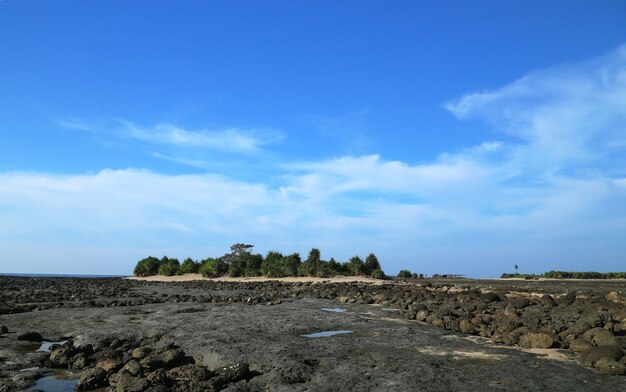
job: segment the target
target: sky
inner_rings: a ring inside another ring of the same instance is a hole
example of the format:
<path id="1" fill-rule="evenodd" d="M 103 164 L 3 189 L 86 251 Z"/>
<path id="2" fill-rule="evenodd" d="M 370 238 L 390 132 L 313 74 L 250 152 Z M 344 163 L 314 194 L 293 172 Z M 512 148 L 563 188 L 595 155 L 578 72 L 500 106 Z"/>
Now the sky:
<path id="1" fill-rule="evenodd" d="M 254 244 L 257 252 L 307 253 L 314 246 L 321 250 L 322 258 L 343 261 L 375 252 L 388 275 L 405 269 L 424 274 L 451 273 L 477 277 L 497 277 L 504 272 L 539 273 L 551 270 L 626 271 L 626 3 L 620 0 L 406 1 L 184 1 L 63 1 L 1 0 L 0 5 L 0 273 L 131 274 L 136 261 L 149 255 L 199 259 L 222 256 L 237 242 Z"/>

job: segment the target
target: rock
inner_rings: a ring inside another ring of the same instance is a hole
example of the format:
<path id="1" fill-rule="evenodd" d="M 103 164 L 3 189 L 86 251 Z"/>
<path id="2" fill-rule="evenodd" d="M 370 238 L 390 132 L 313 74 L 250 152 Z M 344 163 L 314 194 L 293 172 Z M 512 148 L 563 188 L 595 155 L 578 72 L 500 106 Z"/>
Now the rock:
<path id="1" fill-rule="evenodd" d="M 626 304 L 626 296 L 619 292 L 611 292 L 606 295 L 606 299 L 609 301 L 621 303 Z"/>
<path id="2" fill-rule="evenodd" d="M 610 346 L 621 347 L 621 345 L 618 338 L 613 335 L 613 333 L 603 328 L 597 327 L 589 330 L 582 335 L 583 339 L 590 343 L 594 346 Z"/>
<path id="3" fill-rule="evenodd" d="M 459 328 L 461 332 L 469 334 L 474 334 L 476 331 L 476 326 L 469 319 L 465 318 L 464 318 L 459 321 Z"/>
<path id="4" fill-rule="evenodd" d="M 492 302 L 499 301 L 500 299 L 499 295 L 493 292 L 488 292 L 481 295 L 481 299 L 486 302 Z"/>
<path id="5" fill-rule="evenodd" d="M 426 319 L 429 315 L 429 311 L 427 310 L 422 310 L 418 311 L 415 317 L 416 320 L 421 321 L 425 321 Z"/>
<path id="6" fill-rule="evenodd" d="M 596 346 L 588 349 L 581 354 L 579 359 L 581 363 L 585 366 L 591 367 L 596 362 L 602 358 L 612 359 L 616 361 L 620 360 L 623 354 L 621 349 L 613 346 Z"/>
<path id="7" fill-rule="evenodd" d="M 576 339 L 571 342 L 570 341 L 569 348 L 570 350 L 576 352 L 583 352 L 587 350 L 593 346 L 590 343 L 585 340 L 581 339 Z"/>
<path id="8" fill-rule="evenodd" d="M 155 370 L 163 367 L 170 368 L 181 363 L 185 358 L 184 352 L 180 349 L 169 349 L 162 352 L 153 351 L 146 357 L 141 360 L 140 363 L 143 367 L 147 368 L 150 370 Z"/>
<path id="9" fill-rule="evenodd" d="M 79 382 L 75 387 L 75 390 L 80 391 L 87 391 L 99 388 L 105 387 L 107 384 L 107 375 L 106 371 L 100 368 L 96 367 L 87 370 L 82 373 Z"/>
<path id="10" fill-rule="evenodd" d="M 543 349 L 550 348 L 555 344 L 554 339 L 550 335 L 543 333 L 528 333 L 520 336 L 519 341 L 519 345 L 523 347 L 530 348 L 539 348 Z"/>
<path id="11" fill-rule="evenodd" d="M 102 369 L 108 373 L 113 373 L 117 371 L 124 365 L 123 361 L 116 359 L 104 359 L 106 360 L 101 360 L 96 363 L 94 367 Z"/>
<path id="12" fill-rule="evenodd" d="M 67 346 L 63 346 L 55 349 L 51 351 L 49 358 L 50 362 L 55 366 L 60 367 L 69 365 L 70 360 L 73 356 L 71 348 Z"/>
<path id="13" fill-rule="evenodd" d="M 8 333 L 8 328 L 4 325 L 0 325 L 0 334 Z"/>
<path id="14" fill-rule="evenodd" d="M 166 367 L 169 368 L 173 367 L 181 362 L 185 357 L 185 353 L 180 349 L 170 349 L 165 351 L 160 355 Z"/>
<path id="15" fill-rule="evenodd" d="M 149 355 L 152 350 L 148 347 L 139 347 L 134 349 L 133 349 L 131 353 L 131 357 L 134 359 L 140 359 L 144 358 L 148 355 Z"/>
<path id="16" fill-rule="evenodd" d="M 140 392 L 145 390 L 149 388 L 149 383 L 147 379 L 143 378 L 135 377 L 131 374 L 125 370 L 121 370 L 121 371 L 111 376 L 109 380 L 113 390 L 119 392 Z"/>
<path id="17" fill-rule="evenodd" d="M 518 298 L 511 298 L 509 301 L 510 305 L 511 305 L 516 309 L 522 309 L 528 306 L 530 303 L 529 299 L 524 297 L 520 297 Z"/>
<path id="18" fill-rule="evenodd" d="M 199 365 L 195 364 L 192 364 L 174 368 L 166 372 L 168 376 L 171 379 L 182 381 L 204 381 L 210 379 L 213 375 L 206 367 Z"/>
<path id="19" fill-rule="evenodd" d="M 601 372 L 606 374 L 617 375 L 626 375 L 626 365 L 623 364 L 613 359 L 603 357 L 596 361 L 593 365 L 594 368 Z"/>
<path id="20" fill-rule="evenodd" d="M 238 362 L 233 364 L 221 367 L 215 370 L 218 375 L 222 381 L 226 384 L 233 383 L 248 378 L 250 374 L 249 367 L 247 363 L 243 362 Z"/>
<path id="21" fill-rule="evenodd" d="M 546 307 L 553 307 L 557 305 L 552 296 L 546 294 L 541 297 L 541 304 Z"/>
<path id="22" fill-rule="evenodd" d="M 76 369 L 82 369 L 88 366 L 90 361 L 89 360 L 83 353 L 80 353 L 71 360 L 71 368 Z"/>
<path id="23" fill-rule="evenodd" d="M 571 305 L 575 302 L 576 298 L 576 293 L 574 292 L 569 292 L 557 298 L 557 302 L 559 306 L 567 306 Z"/>
<path id="24" fill-rule="evenodd" d="M 20 334 L 17 336 L 17 340 L 23 341 L 42 342 L 43 340 L 42 336 L 40 333 L 32 331 L 28 331 L 30 332 L 24 332 Z"/>
<path id="25" fill-rule="evenodd" d="M 122 370 L 126 371 L 131 374 L 131 375 L 136 376 L 141 372 L 142 368 L 140 364 L 136 360 L 132 360 L 127 363 L 126 363 L 122 369 Z"/>
<path id="26" fill-rule="evenodd" d="M 161 368 L 147 375 L 147 380 L 153 385 L 162 385 L 167 383 L 168 379 L 168 378 L 164 369 Z"/>

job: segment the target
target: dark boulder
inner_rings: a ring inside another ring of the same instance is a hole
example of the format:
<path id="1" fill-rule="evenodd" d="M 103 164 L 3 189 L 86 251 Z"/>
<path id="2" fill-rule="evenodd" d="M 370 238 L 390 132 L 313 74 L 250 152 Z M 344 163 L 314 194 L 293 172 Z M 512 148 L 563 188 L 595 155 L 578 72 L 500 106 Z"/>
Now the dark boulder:
<path id="1" fill-rule="evenodd" d="M 545 333 L 529 333 L 520 336 L 519 341 L 519 345 L 523 347 L 530 348 L 539 348 L 544 349 L 551 348 L 555 344 L 555 340 L 549 335 Z"/>
<path id="2" fill-rule="evenodd" d="M 491 302 L 500 301 L 500 296 L 497 294 L 493 292 L 488 292 L 481 295 L 481 299 L 486 302 Z"/>
<path id="3" fill-rule="evenodd" d="M 80 378 L 79 382 L 75 387 L 75 391 L 87 391 L 95 389 L 104 387 L 108 384 L 107 379 L 107 372 L 100 368 L 96 367 L 87 370 L 83 372 Z"/>
<path id="4" fill-rule="evenodd" d="M 588 349 L 582 353 L 579 359 L 582 365 L 589 367 L 593 366 L 593 364 L 602 358 L 606 358 L 618 361 L 622 358 L 623 354 L 622 350 L 616 347 L 610 346 L 596 346 Z"/>
<path id="5" fill-rule="evenodd" d="M 27 331 L 29 332 L 24 332 L 20 334 L 17 336 L 17 340 L 24 341 L 38 342 L 42 342 L 43 338 L 41 334 L 37 332 L 31 331 Z"/>

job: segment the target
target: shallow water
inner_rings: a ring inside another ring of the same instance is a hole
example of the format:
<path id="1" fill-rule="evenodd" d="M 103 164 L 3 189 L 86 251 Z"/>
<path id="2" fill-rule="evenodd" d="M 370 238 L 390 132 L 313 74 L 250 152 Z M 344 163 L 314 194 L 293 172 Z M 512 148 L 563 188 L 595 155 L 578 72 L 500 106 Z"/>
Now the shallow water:
<path id="1" fill-rule="evenodd" d="M 26 372 L 39 370 L 39 367 L 30 367 L 32 368 L 27 368 L 21 369 L 18 371 L 22 372 Z"/>
<path id="2" fill-rule="evenodd" d="M 40 390 L 48 392 L 70 392 L 74 390 L 74 386 L 79 382 L 79 378 L 70 378 L 74 375 L 65 373 L 60 373 L 40 378 L 35 385 L 25 391 L 33 391 Z"/>
<path id="3" fill-rule="evenodd" d="M 44 341 L 42 342 L 40 347 L 35 351 L 39 352 L 49 352 L 52 345 L 57 344 L 61 345 L 67 342 L 66 339 L 65 341 L 53 342 L 48 341 Z"/>
<path id="4" fill-rule="evenodd" d="M 350 334 L 354 332 L 350 330 L 336 330 L 332 331 L 323 331 L 315 333 L 300 335 L 307 338 L 314 338 L 327 337 L 336 335 L 341 334 Z"/>
<path id="5" fill-rule="evenodd" d="M 322 311 L 331 312 L 339 313 L 346 312 L 346 309 L 338 308 L 321 308 Z"/>

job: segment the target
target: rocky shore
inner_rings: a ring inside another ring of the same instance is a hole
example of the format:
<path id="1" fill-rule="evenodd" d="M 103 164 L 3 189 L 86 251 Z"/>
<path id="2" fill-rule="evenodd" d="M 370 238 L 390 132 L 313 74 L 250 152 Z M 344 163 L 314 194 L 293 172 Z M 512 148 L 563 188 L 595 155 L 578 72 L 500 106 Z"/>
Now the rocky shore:
<path id="1" fill-rule="evenodd" d="M 484 390 L 626 390 L 626 300 L 623 281 L 552 282 L 485 280 L 434 281 L 430 280 L 398 281 L 378 285 L 356 282 L 315 284 L 311 283 L 194 281 L 170 283 L 118 279 L 34 278 L 0 277 L 0 391 L 25 390 L 46 376 L 62 370 L 67 374 L 69 390 L 93 390 L 105 387 L 112 391 L 219 390 L 239 391 L 274 390 L 462 390 L 477 388 Z M 316 339 L 303 337 L 311 332 L 340 330 L 351 333 Z M 60 342 L 38 352 L 40 342 Z M 346 312 L 322 311 L 339 306 Z M 559 361 L 551 359 L 547 353 L 558 353 Z"/>

